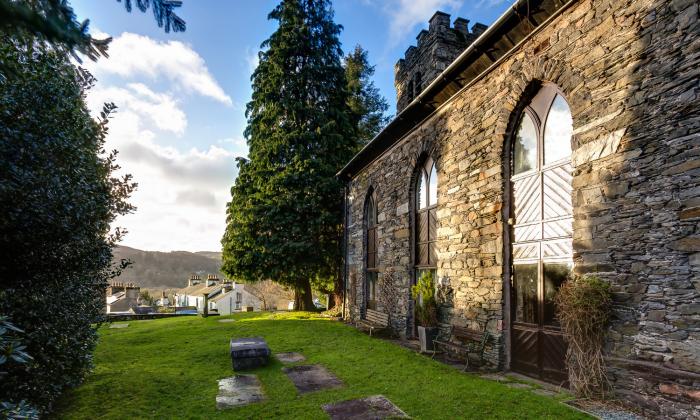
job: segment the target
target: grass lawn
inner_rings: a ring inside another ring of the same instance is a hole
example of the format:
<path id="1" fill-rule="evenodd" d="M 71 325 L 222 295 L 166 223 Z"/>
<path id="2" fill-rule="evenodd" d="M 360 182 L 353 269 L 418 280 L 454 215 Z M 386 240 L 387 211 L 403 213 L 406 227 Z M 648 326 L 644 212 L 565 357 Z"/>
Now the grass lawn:
<path id="1" fill-rule="evenodd" d="M 132 322 L 124 329 L 101 329 L 99 342 L 95 355 L 95 370 L 84 384 L 65 397 L 57 412 L 58 418 L 83 419 L 108 418 L 118 419 L 135 418 L 327 418 L 321 406 L 328 403 L 379 394 L 384 395 L 413 418 L 509 418 L 587 418 L 582 414 L 568 408 L 558 401 L 461 372 L 389 342 L 367 336 L 346 325 L 310 314 L 297 312 L 287 314 L 249 313 L 232 316 L 236 322 L 220 323 L 221 317 L 188 317 Z M 233 336 L 263 336 L 274 352 L 298 351 L 305 355 L 308 363 L 321 363 L 344 382 L 345 387 L 300 395 L 281 369 L 283 365 L 274 358 L 268 366 L 252 371 L 260 377 L 267 401 L 224 411 L 216 411 L 217 380 L 233 375 L 227 342 Z"/>

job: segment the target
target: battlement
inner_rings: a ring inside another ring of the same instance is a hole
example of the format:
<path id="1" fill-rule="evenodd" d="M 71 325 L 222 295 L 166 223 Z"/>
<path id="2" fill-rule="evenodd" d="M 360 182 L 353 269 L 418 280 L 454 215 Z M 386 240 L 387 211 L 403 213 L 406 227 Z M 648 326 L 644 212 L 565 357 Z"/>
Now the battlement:
<path id="1" fill-rule="evenodd" d="M 469 20 L 459 17 L 454 21 L 454 26 L 450 25 L 450 15 L 438 10 L 429 20 L 427 30 L 423 29 L 418 33 L 415 46 L 409 46 L 405 52 L 403 58 L 399 59 L 395 66 L 395 85 L 397 92 L 397 112 L 401 111 L 453 61 L 477 38 L 486 30 L 487 26 L 480 23 L 473 24 L 471 31 L 469 29 Z"/>

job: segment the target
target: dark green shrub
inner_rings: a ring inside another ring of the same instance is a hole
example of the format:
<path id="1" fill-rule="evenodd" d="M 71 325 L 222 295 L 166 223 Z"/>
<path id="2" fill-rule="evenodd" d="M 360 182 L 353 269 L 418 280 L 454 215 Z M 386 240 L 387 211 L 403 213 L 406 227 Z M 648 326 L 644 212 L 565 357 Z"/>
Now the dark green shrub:
<path id="1" fill-rule="evenodd" d="M 607 327 L 611 313 L 612 298 L 609 284 L 596 277 L 578 277 L 566 281 L 561 287 L 555 298 L 558 319 L 568 345 L 566 357 L 566 361 L 570 384 L 576 394 L 583 397 L 604 397 L 609 389 L 609 383 L 607 378 L 603 355 L 603 345 Z"/>
<path id="2" fill-rule="evenodd" d="M 18 335 L 24 332 L 8 321 L 7 317 L 0 316 L 0 381 L 8 373 L 2 370 L 4 364 L 14 364 L 25 365 L 32 360 L 31 356 L 25 352 L 26 346 L 23 345 Z M 0 400 L 0 418 L 15 419 L 38 419 L 38 411 L 23 401 L 18 402 L 4 401 Z"/>
<path id="3" fill-rule="evenodd" d="M 437 303 L 435 297 L 435 287 L 432 272 L 427 270 L 419 279 L 416 285 L 411 287 L 411 293 L 414 300 L 416 300 L 416 318 L 419 325 L 425 327 L 434 327 L 438 325 L 437 308 Z"/>
<path id="4" fill-rule="evenodd" d="M 0 37 L 0 139 L 0 200 L 3 204 L 0 221 L 0 314 L 7 315 L 24 333 L 23 342 L 34 359 L 26 365 L 7 365 L 7 374 L 0 382 L 0 395 L 10 401 L 26 401 L 46 413 L 52 403 L 67 387 L 78 385 L 91 366 L 91 354 L 97 338 L 95 326 L 103 317 L 105 285 L 113 274 L 111 266 L 112 246 L 122 235 L 118 230 L 110 235 L 110 224 L 118 214 L 129 212 L 133 208 L 125 201 L 134 187 L 128 177 L 117 179 L 111 174 L 116 170 L 115 153 L 107 154 L 103 150 L 107 117 L 114 107 L 106 105 L 100 122 L 93 120 L 85 107 L 84 92 L 93 82 L 92 76 L 76 70 L 62 53 L 58 53 L 40 43 L 24 45 L 6 37 Z"/>

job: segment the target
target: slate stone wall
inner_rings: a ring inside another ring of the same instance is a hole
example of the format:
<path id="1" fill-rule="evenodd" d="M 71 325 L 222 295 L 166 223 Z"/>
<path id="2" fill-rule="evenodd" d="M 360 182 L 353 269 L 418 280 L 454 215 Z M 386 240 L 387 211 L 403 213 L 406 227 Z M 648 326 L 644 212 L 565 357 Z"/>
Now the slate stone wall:
<path id="1" fill-rule="evenodd" d="M 364 253 L 363 218 L 365 195 L 372 186 L 379 205 L 379 262 L 382 270 L 389 268 L 401 274 L 404 287 L 394 327 L 404 335 L 412 332 L 409 286 L 413 280 L 411 191 L 413 171 L 424 154 L 430 153 L 436 161 L 438 176 L 438 277 L 451 283 L 451 303 L 441 309 L 444 330 L 451 324 L 485 326 L 498 338 L 490 347 L 487 358 L 490 364 L 505 369 L 509 367 L 508 326 L 504 321 L 504 277 L 505 235 L 504 146 L 514 127 L 516 111 L 530 100 L 541 81 L 556 83 L 571 106 L 575 130 L 573 139 L 574 269 L 578 274 L 595 275 L 612 282 L 616 309 L 606 345 L 606 356 L 615 390 L 621 399 L 658 415 L 677 418 L 700 417 L 700 155 L 700 27 L 697 1 L 691 0 L 577 1 L 488 74 L 466 88 L 350 182 L 348 269 L 356 309 L 361 307 Z"/>

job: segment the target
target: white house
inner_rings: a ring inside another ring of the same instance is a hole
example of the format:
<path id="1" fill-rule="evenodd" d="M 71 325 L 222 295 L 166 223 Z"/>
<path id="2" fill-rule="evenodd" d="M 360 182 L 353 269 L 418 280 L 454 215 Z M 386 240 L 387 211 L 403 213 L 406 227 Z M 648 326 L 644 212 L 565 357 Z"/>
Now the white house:
<path id="1" fill-rule="evenodd" d="M 113 283 L 108 286 L 106 297 L 106 313 L 128 313 L 130 310 L 139 306 L 140 287 L 132 283 Z"/>
<path id="2" fill-rule="evenodd" d="M 221 315 L 229 315 L 236 312 L 246 311 L 250 307 L 254 311 L 260 311 L 262 306 L 261 300 L 246 290 L 244 284 L 234 283 L 228 283 L 226 288 L 210 299 L 210 308 L 215 310 Z"/>
<path id="3" fill-rule="evenodd" d="M 199 309 L 202 307 L 204 299 L 201 293 L 202 290 L 208 287 L 207 282 L 202 282 L 201 278 L 197 275 L 192 275 L 188 281 L 188 286 L 177 291 L 174 296 L 174 306 L 179 307 L 195 307 Z"/>

